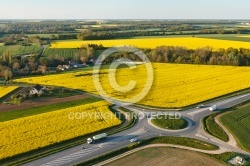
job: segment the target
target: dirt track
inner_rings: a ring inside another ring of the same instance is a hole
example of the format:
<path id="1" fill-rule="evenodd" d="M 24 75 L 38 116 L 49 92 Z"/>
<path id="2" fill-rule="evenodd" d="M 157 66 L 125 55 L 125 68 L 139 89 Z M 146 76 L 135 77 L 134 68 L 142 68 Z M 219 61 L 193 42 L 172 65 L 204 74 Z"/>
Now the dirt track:
<path id="1" fill-rule="evenodd" d="M 89 98 L 90 96 L 86 94 L 81 94 L 83 95 L 69 96 L 71 97 L 59 98 L 43 98 L 32 100 L 27 100 L 23 102 L 22 102 L 20 106 L 16 104 L 14 105 L 0 104 L 0 112 L 4 112 L 16 110 L 35 107 L 40 106 L 52 104 L 67 102 L 72 101 L 78 100 L 86 98 Z"/>
<path id="2" fill-rule="evenodd" d="M 220 117 L 228 113 L 229 113 L 231 112 L 226 112 L 224 113 L 219 115 L 215 117 L 215 122 L 225 131 L 229 138 L 229 141 L 227 143 L 231 145 L 231 146 L 238 147 L 237 144 L 237 143 L 234 137 L 233 136 L 228 130 L 219 120 Z"/>

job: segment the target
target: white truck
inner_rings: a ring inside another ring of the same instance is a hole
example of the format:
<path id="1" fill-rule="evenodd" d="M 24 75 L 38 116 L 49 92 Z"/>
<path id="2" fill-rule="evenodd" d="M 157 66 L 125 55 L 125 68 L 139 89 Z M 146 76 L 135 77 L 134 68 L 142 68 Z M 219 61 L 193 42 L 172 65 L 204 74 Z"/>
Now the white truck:
<path id="1" fill-rule="evenodd" d="M 214 105 L 210 107 L 209 108 L 210 111 L 214 111 L 217 110 L 217 106 L 215 105 Z"/>
<path id="2" fill-rule="evenodd" d="M 91 138 L 88 138 L 87 141 L 88 144 L 95 143 L 97 141 L 107 138 L 107 134 L 105 133 L 101 133 L 103 134 L 96 135 Z"/>

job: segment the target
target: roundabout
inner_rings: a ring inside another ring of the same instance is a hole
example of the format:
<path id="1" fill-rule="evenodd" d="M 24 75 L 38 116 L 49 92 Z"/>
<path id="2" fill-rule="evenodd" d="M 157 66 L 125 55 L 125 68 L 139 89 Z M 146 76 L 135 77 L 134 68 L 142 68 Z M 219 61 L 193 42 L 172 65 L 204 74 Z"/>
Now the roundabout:
<path id="1" fill-rule="evenodd" d="M 189 129 L 192 125 L 193 124 L 191 120 L 189 118 L 183 117 L 179 119 L 167 119 L 162 118 L 158 119 L 151 119 L 153 118 L 148 119 L 148 124 L 157 129 L 160 130 L 168 132 L 180 132 Z"/>
<path id="2" fill-rule="evenodd" d="M 250 156 L 249 152 L 247 152 L 234 145 L 229 144 L 231 143 L 224 142 L 206 133 L 203 129 L 202 123 L 201 121 L 204 117 L 214 113 L 214 112 L 209 110 L 209 106 L 213 105 L 217 105 L 219 110 L 226 109 L 249 100 L 250 98 L 250 93 L 242 95 L 236 96 L 211 102 L 205 108 L 199 109 L 195 108 L 191 108 L 186 110 L 175 112 L 173 113 L 181 113 L 181 117 L 187 121 L 188 125 L 184 128 L 176 130 L 163 129 L 151 123 L 152 116 L 153 117 L 165 109 L 154 111 L 151 109 L 139 108 L 133 105 L 120 105 L 118 101 L 112 101 L 116 105 L 113 107 L 122 107 L 130 111 L 135 114 L 140 115 L 144 115 L 140 118 L 138 117 L 137 123 L 130 128 L 114 134 L 108 136 L 104 142 L 99 143 L 88 146 L 87 144 L 80 145 L 67 150 L 62 151 L 30 162 L 23 165 L 27 166 L 34 165 L 54 165 L 54 164 L 62 166 L 71 165 L 75 165 L 91 159 L 105 154 L 109 151 L 113 151 L 118 149 L 124 147 L 131 145 L 130 140 L 134 138 L 140 141 L 146 140 L 152 138 L 161 138 L 170 139 L 174 142 L 185 139 L 187 141 L 182 144 L 186 144 L 185 145 L 190 143 L 194 144 L 198 141 L 206 142 L 207 144 L 211 144 L 219 148 L 218 149 L 212 150 L 204 150 L 201 152 L 212 154 L 220 154 L 226 152 L 234 152 L 242 154 L 248 156 Z M 186 147 L 171 144 L 167 146 L 175 147 L 177 146 L 180 148 L 197 151 L 202 151 L 196 148 Z M 82 146 L 88 147 L 82 150 Z"/>

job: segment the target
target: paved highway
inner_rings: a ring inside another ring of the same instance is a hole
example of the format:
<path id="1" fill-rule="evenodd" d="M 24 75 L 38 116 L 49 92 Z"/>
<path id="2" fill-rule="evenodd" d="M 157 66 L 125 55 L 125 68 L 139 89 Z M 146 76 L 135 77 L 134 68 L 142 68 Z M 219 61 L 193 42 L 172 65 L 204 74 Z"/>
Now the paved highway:
<path id="1" fill-rule="evenodd" d="M 36 166 L 40 165 L 45 166 L 65 166 L 77 164 L 90 159 L 131 144 L 130 141 L 131 138 L 136 138 L 139 140 L 143 140 L 157 136 L 167 136 L 188 137 L 197 139 L 211 143 L 217 145 L 223 151 L 233 151 L 245 154 L 250 155 L 250 154 L 234 146 L 224 142 L 208 134 L 203 131 L 201 122 L 202 118 L 213 113 L 208 107 L 216 104 L 219 110 L 229 108 L 233 106 L 241 103 L 245 101 L 250 100 L 250 93 L 246 94 L 236 96 L 218 101 L 212 102 L 208 104 L 203 108 L 198 109 L 196 108 L 192 108 L 184 111 L 178 112 L 183 117 L 189 121 L 190 125 L 189 127 L 183 130 L 173 131 L 161 129 L 155 127 L 150 124 L 148 118 L 152 117 L 161 111 L 164 112 L 164 109 L 154 111 L 144 108 L 139 108 L 132 105 L 128 106 L 123 106 L 125 108 L 140 114 L 140 115 L 145 114 L 149 115 L 149 112 L 153 114 L 150 116 L 140 116 L 144 118 L 139 119 L 136 125 L 129 129 L 113 135 L 108 136 L 106 140 L 99 142 L 95 144 L 85 144 L 68 149 L 45 157 L 31 162 L 23 165 L 28 166 Z"/>

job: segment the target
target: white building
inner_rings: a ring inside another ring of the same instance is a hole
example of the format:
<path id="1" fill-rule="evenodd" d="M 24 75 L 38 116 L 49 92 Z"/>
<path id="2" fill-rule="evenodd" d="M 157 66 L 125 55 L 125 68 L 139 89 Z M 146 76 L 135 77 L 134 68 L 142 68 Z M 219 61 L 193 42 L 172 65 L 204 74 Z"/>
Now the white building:
<path id="1" fill-rule="evenodd" d="M 42 93 L 44 89 L 45 91 L 46 87 L 43 87 L 38 84 L 36 85 L 30 90 L 30 94 L 34 94 L 32 95 Z"/>
<path id="2" fill-rule="evenodd" d="M 235 159 L 238 164 L 243 165 L 245 161 L 244 160 L 242 157 L 238 156 L 235 158 Z"/>

